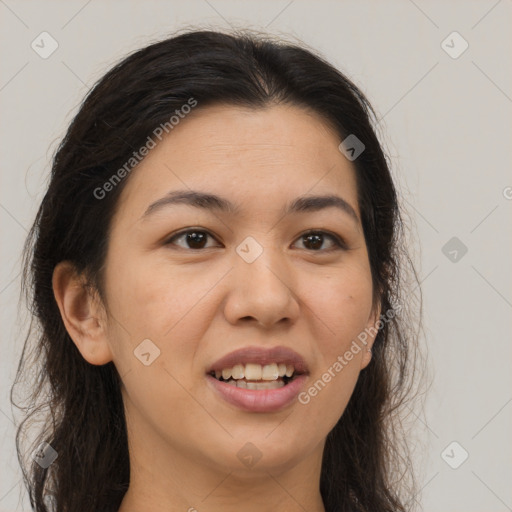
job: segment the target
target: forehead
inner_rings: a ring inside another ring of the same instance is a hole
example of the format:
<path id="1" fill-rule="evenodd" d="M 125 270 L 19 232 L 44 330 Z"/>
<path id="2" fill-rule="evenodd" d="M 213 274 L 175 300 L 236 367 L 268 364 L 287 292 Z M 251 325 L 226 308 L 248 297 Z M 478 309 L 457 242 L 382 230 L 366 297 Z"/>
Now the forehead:
<path id="1" fill-rule="evenodd" d="M 258 158 L 270 158 L 274 156 L 278 158 L 282 155 L 297 159 L 306 153 L 317 153 L 333 143 L 337 146 L 339 137 L 325 119 L 310 110 L 290 105 L 276 105 L 262 109 L 253 109 L 228 105 L 213 105 L 195 111 L 185 119 L 179 129 L 168 136 L 170 145 L 178 145 L 185 142 L 212 156 L 216 154 L 233 158 L 238 156 L 249 157 L 253 154 Z M 174 141 L 170 140 L 174 133 Z M 237 152 L 231 151 L 236 147 Z"/>
<path id="2" fill-rule="evenodd" d="M 196 109 L 171 130 L 132 172 L 121 198 L 122 207 L 128 203 L 131 214 L 140 216 L 150 203 L 175 189 L 203 189 L 248 205 L 252 197 L 254 204 L 282 206 L 284 196 L 294 197 L 301 195 L 340 192 L 358 213 L 354 167 L 338 149 L 340 138 L 333 128 L 319 115 L 296 106 L 282 105 L 261 109 L 250 109 L 227 105 L 215 105 Z"/>

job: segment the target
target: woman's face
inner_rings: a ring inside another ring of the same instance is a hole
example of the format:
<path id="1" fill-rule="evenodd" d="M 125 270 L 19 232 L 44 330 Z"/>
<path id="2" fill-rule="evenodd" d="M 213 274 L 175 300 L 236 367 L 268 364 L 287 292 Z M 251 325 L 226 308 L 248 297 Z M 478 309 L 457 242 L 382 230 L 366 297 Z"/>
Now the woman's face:
<path id="1" fill-rule="evenodd" d="M 263 111 L 219 105 L 198 109 L 181 121 L 132 173 L 120 197 L 113 221 L 106 263 L 105 288 L 109 317 L 105 340 L 123 382 L 123 394 L 131 446 L 139 459 L 145 458 L 161 470 L 170 456 L 216 470 L 241 472 L 273 469 L 273 473 L 308 461 L 319 468 L 325 438 L 344 412 L 361 370 L 371 361 L 365 346 L 359 342 L 357 351 L 352 342 L 379 318 L 372 314 L 372 281 L 358 205 L 354 167 L 337 148 L 341 141 L 322 119 L 294 106 L 275 106 Z M 279 346 L 293 350 L 306 362 L 306 374 L 288 402 L 279 401 L 284 389 L 267 391 L 236 388 L 240 401 L 229 400 L 220 390 L 232 385 L 219 382 L 207 374 L 217 360 L 246 346 L 269 349 Z M 161 201 L 177 191 L 215 195 L 238 211 L 220 208 L 218 202 L 205 200 L 196 205 Z M 340 206 L 321 207 L 321 201 L 286 212 L 299 197 L 338 196 Z M 324 232 L 304 237 L 307 231 Z M 347 362 L 346 351 L 353 355 Z"/>

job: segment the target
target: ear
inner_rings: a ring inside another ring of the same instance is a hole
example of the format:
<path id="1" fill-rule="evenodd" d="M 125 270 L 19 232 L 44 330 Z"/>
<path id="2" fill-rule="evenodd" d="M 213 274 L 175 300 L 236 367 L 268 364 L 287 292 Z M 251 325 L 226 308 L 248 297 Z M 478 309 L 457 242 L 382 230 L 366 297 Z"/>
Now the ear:
<path id="1" fill-rule="evenodd" d="M 380 301 L 375 307 L 373 307 L 366 325 L 365 331 L 367 335 L 366 343 L 363 348 L 363 355 L 361 359 L 361 363 L 360 370 L 364 369 L 370 362 L 372 357 L 371 350 L 376 337 L 378 332 L 377 324 L 380 318 L 381 310 L 381 305 Z"/>
<path id="2" fill-rule="evenodd" d="M 54 294 L 65 328 L 85 360 L 94 365 L 103 365 L 113 360 L 112 354 L 108 342 L 105 309 L 97 294 L 93 295 L 86 285 L 84 277 L 79 275 L 71 262 L 63 261 L 56 265 L 53 273 L 52 284 Z"/>

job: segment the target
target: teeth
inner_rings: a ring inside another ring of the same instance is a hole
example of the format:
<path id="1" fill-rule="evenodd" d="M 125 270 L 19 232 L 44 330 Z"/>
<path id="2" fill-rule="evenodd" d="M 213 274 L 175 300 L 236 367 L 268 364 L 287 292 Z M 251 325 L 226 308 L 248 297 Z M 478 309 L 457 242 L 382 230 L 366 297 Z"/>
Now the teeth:
<path id="1" fill-rule="evenodd" d="M 231 372 L 233 379 L 243 379 L 245 370 L 244 365 L 240 364 L 236 364 L 232 369 L 232 372 Z"/>
<path id="2" fill-rule="evenodd" d="M 265 380 L 276 380 L 279 376 L 279 372 L 277 364 L 273 363 L 272 364 L 266 365 L 263 367 L 262 372 L 262 379 Z"/>
<path id="3" fill-rule="evenodd" d="M 262 378 L 262 366 L 258 364 L 252 364 L 250 363 L 245 365 L 245 369 L 244 373 L 246 380 L 261 380 Z"/>
<path id="4" fill-rule="evenodd" d="M 282 387 L 286 384 L 282 381 L 258 382 L 248 382 L 241 380 L 236 381 L 230 378 L 226 383 L 235 387 L 241 388 L 245 389 L 256 390 L 277 389 Z"/>
<path id="5" fill-rule="evenodd" d="M 295 370 L 293 365 L 288 365 L 281 363 L 272 363 L 263 366 L 259 364 L 249 363 L 245 365 L 237 364 L 231 368 L 226 368 L 221 371 L 216 369 L 215 376 L 219 380 L 221 376 L 226 381 L 233 379 L 239 382 L 244 378 L 248 381 L 256 381 L 260 380 L 267 381 L 276 381 L 281 377 L 292 377 Z"/>
<path id="6" fill-rule="evenodd" d="M 284 386 L 286 384 L 282 381 L 273 381 L 269 382 L 259 383 L 251 382 L 247 382 L 247 389 L 255 390 L 276 389 Z"/>

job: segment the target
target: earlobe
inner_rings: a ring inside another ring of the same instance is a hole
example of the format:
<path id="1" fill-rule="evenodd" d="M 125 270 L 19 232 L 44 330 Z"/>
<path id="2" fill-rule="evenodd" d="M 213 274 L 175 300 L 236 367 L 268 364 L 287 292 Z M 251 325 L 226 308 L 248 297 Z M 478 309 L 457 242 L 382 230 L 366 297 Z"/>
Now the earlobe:
<path id="1" fill-rule="evenodd" d="M 99 299 L 91 293 L 85 283 L 83 276 L 79 275 L 72 263 L 68 261 L 63 261 L 56 265 L 53 274 L 52 285 L 55 298 L 58 305 L 65 328 L 85 360 L 94 365 L 102 365 L 112 361 L 113 357 L 107 341 L 107 336 L 104 309 Z"/>

